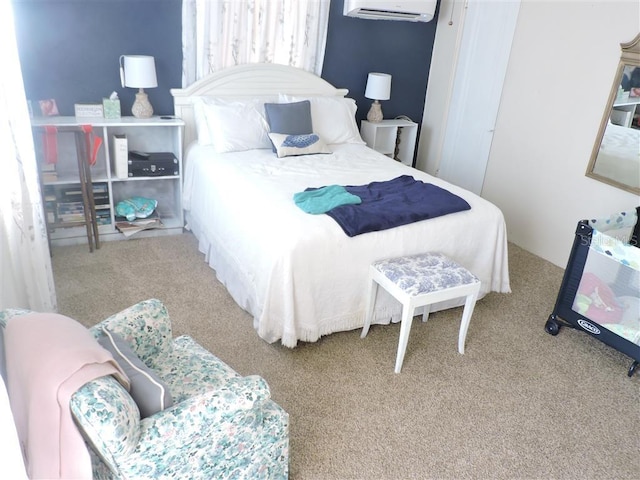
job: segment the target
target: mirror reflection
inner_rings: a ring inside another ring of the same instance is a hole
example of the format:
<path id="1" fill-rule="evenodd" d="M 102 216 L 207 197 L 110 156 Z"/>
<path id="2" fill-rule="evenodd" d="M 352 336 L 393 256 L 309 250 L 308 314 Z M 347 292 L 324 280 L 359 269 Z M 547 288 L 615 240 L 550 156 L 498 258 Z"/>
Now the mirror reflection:
<path id="1" fill-rule="evenodd" d="M 640 194 L 640 33 L 633 41 L 622 45 L 622 54 L 616 78 L 593 151 L 587 174 L 588 176 L 635 193 Z"/>

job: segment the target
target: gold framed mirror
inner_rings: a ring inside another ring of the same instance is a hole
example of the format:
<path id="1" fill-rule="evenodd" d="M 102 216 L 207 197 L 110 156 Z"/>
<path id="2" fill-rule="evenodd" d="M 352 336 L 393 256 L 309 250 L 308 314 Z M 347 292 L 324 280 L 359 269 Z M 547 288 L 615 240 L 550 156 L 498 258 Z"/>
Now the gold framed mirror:
<path id="1" fill-rule="evenodd" d="M 640 33 L 630 42 L 621 44 L 621 56 L 614 82 L 592 152 L 586 175 L 590 177 L 619 188 L 640 195 Z"/>

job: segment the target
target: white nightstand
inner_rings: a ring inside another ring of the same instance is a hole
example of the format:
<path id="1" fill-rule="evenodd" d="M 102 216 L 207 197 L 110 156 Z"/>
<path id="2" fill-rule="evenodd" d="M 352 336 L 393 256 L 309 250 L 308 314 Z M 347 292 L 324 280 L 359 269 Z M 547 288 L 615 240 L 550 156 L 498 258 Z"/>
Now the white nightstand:
<path id="1" fill-rule="evenodd" d="M 360 132 L 363 139 L 369 147 L 381 153 L 397 160 L 409 166 L 413 166 L 415 147 L 417 135 L 417 123 L 402 119 L 389 119 L 376 123 L 372 123 L 366 120 L 362 120 Z"/>

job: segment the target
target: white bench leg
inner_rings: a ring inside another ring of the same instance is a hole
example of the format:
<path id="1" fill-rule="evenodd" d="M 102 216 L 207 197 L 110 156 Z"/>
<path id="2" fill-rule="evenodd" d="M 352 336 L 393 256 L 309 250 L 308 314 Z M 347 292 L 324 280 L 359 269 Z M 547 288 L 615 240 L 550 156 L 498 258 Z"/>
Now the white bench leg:
<path id="1" fill-rule="evenodd" d="M 458 345 L 458 350 L 460 354 L 464 354 L 466 336 L 470 322 L 475 306 L 479 292 L 479 286 L 473 293 L 467 295 L 463 312 L 459 334 Z"/>
<path id="2" fill-rule="evenodd" d="M 429 316 L 431 307 L 431 304 L 430 304 L 423 306 L 422 321 L 423 323 L 428 321 Z"/>
<path id="3" fill-rule="evenodd" d="M 410 332 L 413 317 L 414 309 L 407 305 L 403 305 L 403 309 L 400 332 L 398 349 L 394 373 L 400 373 L 402 366 Z"/>
<path id="4" fill-rule="evenodd" d="M 363 328 L 361 334 L 361 338 L 364 338 L 367 334 L 370 327 L 377 295 L 378 284 L 375 280 L 371 279 L 370 282 L 371 282 L 369 295 L 366 302 L 365 317 Z"/>

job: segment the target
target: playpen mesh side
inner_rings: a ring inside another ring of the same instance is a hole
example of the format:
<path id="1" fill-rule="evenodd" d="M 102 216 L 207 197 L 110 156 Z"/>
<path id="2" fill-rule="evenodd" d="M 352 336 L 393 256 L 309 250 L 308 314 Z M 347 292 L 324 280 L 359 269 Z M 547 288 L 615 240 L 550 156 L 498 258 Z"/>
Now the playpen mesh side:
<path id="1" fill-rule="evenodd" d="M 573 300 L 572 310 L 602 327 L 635 344 L 640 345 L 640 248 L 628 244 L 628 227 L 633 228 L 637 220 L 634 212 L 628 212 L 629 216 L 617 222 L 607 223 L 592 221 L 590 225 L 599 227 L 603 230 L 594 229 L 577 293 Z"/>

